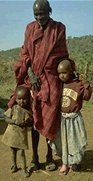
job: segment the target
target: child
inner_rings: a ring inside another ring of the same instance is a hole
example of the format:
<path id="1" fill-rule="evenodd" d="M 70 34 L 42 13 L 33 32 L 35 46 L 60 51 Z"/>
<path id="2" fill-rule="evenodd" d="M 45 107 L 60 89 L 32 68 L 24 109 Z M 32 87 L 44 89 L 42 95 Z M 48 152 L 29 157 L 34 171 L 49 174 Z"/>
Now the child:
<path id="1" fill-rule="evenodd" d="M 27 88 L 22 86 L 18 86 L 16 90 L 16 103 L 13 107 L 8 109 L 5 113 L 5 119 L 8 124 L 8 126 L 3 136 L 2 141 L 4 144 L 10 146 L 11 150 L 12 158 L 12 163 L 11 172 L 13 173 L 17 171 L 18 170 L 17 165 L 17 151 L 20 150 L 21 154 L 21 158 L 25 177 L 29 177 L 29 173 L 27 172 L 26 165 L 26 161 L 25 152 L 24 150 L 28 148 L 27 131 L 27 126 L 31 125 L 32 123 L 31 117 L 32 119 L 31 110 L 29 113 L 29 110 L 31 102 L 30 97 L 31 97 L 30 92 Z"/>
<path id="2" fill-rule="evenodd" d="M 90 85 L 88 81 L 81 80 L 80 81 L 78 77 L 76 77 L 73 71 L 70 61 L 66 60 L 64 60 L 59 63 L 57 71 L 58 71 L 59 77 L 59 78 L 62 82 L 61 104 L 61 126 L 60 131 L 58 131 L 57 137 L 54 143 L 56 149 L 58 154 L 61 156 L 63 164 L 62 165 L 60 168 L 60 173 L 68 174 L 66 173 L 70 170 L 68 169 L 76 171 L 81 161 L 84 154 L 84 151 L 87 144 L 87 141 L 86 132 L 83 119 L 81 114 L 80 111 L 82 107 L 83 101 L 84 100 L 88 101 L 90 99 L 91 95 L 91 89 Z"/>

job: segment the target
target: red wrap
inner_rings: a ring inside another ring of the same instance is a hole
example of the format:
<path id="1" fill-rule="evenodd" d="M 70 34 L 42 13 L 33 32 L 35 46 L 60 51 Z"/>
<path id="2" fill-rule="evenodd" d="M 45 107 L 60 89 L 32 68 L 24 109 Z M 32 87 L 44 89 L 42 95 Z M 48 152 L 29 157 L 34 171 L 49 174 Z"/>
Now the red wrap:
<path id="1" fill-rule="evenodd" d="M 62 23 L 53 21 L 51 18 L 49 22 L 47 25 L 44 29 L 41 29 L 36 21 L 29 24 L 28 25 L 26 29 L 25 35 L 25 39 L 23 47 L 21 49 L 20 58 L 16 65 L 15 70 L 17 85 L 26 83 L 24 84 L 28 86 L 29 86 L 29 79 L 27 74 L 27 70 L 28 66 L 31 66 L 35 74 L 40 77 L 41 83 L 41 89 L 38 93 L 34 93 L 33 110 L 34 121 L 36 129 L 44 136 L 49 139 L 52 140 L 54 139 L 60 123 L 59 116 L 59 111 L 60 89 L 60 85 L 57 73 L 57 69 L 58 61 L 61 57 L 63 59 L 68 58 L 68 53 L 66 45 L 65 27 Z"/>

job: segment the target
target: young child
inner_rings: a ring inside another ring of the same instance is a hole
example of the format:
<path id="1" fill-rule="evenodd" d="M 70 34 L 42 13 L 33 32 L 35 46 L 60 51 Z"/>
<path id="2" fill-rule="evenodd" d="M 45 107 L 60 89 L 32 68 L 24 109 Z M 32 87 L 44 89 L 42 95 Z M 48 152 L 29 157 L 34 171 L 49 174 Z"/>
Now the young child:
<path id="1" fill-rule="evenodd" d="M 12 163 L 11 172 L 13 173 L 17 171 L 18 171 L 17 164 L 17 152 L 19 149 L 21 153 L 21 157 L 24 174 L 25 177 L 29 177 L 29 173 L 27 172 L 26 165 L 25 149 L 29 148 L 28 147 L 27 130 L 27 126 L 33 125 L 32 124 L 32 117 L 31 110 L 29 113 L 30 105 L 31 107 L 31 103 L 30 96 L 31 98 L 30 92 L 27 88 L 22 86 L 18 86 L 16 90 L 16 103 L 13 107 L 8 109 L 5 113 L 5 120 L 8 124 L 7 128 L 3 136 L 2 141 L 4 144 L 10 146 L 11 150 L 12 158 Z"/>
<path id="2" fill-rule="evenodd" d="M 66 173 L 70 170 L 76 171 L 78 167 L 78 163 L 79 165 L 81 163 L 85 148 L 86 148 L 87 142 L 86 132 L 83 119 L 81 114 L 80 111 L 82 107 L 83 101 L 84 100 L 88 101 L 90 99 L 92 90 L 91 89 L 89 82 L 84 80 L 78 80 L 80 79 L 74 75 L 73 69 L 69 60 L 64 60 L 59 63 L 57 71 L 58 71 L 59 77 L 59 78 L 62 82 L 61 104 L 61 126 L 59 131 L 58 132 L 56 140 L 53 142 L 56 144 L 54 144 L 58 154 L 61 156 L 63 165 L 60 168 L 60 173 L 68 174 Z"/>

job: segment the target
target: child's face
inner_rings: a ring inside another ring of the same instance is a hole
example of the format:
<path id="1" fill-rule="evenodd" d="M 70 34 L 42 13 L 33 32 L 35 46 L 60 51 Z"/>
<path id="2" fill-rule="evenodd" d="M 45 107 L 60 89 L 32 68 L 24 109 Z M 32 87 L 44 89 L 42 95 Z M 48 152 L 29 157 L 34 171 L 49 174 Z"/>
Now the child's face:
<path id="1" fill-rule="evenodd" d="M 27 106 L 28 102 L 28 98 L 26 92 L 23 90 L 21 90 L 17 92 L 16 97 L 16 101 L 18 105 L 24 108 Z"/>
<path id="2" fill-rule="evenodd" d="M 63 65 L 60 65 L 58 68 L 59 79 L 63 82 L 64 82 L 64 83 L 69 81 L 71 77 L 71 70 L 67 68 Z"/>

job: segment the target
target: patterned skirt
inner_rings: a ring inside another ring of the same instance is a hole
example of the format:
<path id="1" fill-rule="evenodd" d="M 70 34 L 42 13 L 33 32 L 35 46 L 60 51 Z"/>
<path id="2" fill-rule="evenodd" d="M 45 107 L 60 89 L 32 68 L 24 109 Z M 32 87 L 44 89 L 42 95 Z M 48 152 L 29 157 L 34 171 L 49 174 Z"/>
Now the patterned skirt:
<path id="1" fill-rule="evenodd" d="M 57 134 L 57 136 L 54 142 L 50 142 L 50 144 L 51 148 L 55 150 L 57 153 L 62 159 L 63 164 L 70 165 L 75 164 L 79 164 L 82 160 L 87 143 L 87 137 L 84 122 L 82 115 L 79 111 L 78 113 L 62 113 L 61 116 L 61 125 L 59 130 Z"/>

